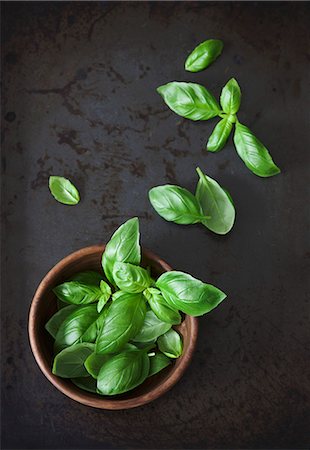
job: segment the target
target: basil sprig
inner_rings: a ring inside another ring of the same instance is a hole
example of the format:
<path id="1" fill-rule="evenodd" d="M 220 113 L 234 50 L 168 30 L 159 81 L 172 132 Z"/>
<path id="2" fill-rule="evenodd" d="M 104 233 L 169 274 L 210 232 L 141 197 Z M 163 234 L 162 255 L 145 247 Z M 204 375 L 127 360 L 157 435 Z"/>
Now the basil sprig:
<path id="1" fill-rule="evenodd" d="M 114 233 L 102 257 L 104 273 L 88 271 L 73 275 L 69 280 L 54 288 L 55 301 L 60 302 L 59 309 L 47 322 L 46 329 L 54 340 L 55 357 L 52 370 L 54 375 L 71 379 L 74 384 L 81 389 L 101 395 L 116 395 L 133 389 L 149 377 L 168 367 L 174 359 L 182 356 L 183 349 L 182 336 L 172 327 L 180 325 L 182 318 L 180 311 L 197 316 L 210 311 L 225 297 L 224 293 L 216 288 L 181 272 L 168 272 L 162 275 L 156 280 L 151 277 L 151 270 L 139 266 L 141 256 L 138 219 L 130 219 Z M 201 214 L 201 207 L 196 197 L 190 194 L 192 204 L 196 204 L 197 211 Z M 104 281 L 110 277 L 112 281 Z M 66 302 L 63 307 L 62 300 Z"/>
<path id="2" fill-rule="evenodd" d="M 219 57 L 222 51 L 223 47 L 223 43 L 221 40 L 213 39 L 209 39 L 199 44 L 191 53 L 188 57 L 185 62 L 185 70 L 192 72 L 198 72 L 205 69 Z"/>

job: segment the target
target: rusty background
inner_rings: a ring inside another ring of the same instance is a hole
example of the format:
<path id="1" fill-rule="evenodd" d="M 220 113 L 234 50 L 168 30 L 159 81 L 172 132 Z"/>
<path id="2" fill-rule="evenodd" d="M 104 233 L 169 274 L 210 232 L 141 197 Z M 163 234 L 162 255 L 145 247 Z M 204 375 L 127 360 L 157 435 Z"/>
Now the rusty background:
<path id="1" fill-rule="evenodd" d="M 309 448 L 309 306 L 306 264 L 309 259 L 307 232 L 309 213 L 307 200 L 309 191 L 309 3 L 122 2 L 2 2 L 3 133 L 2 158 L 2 262 L 2 370 L 2 430 L 3 448 L 114 449 Z M 134 214 L 140 217 L 143 244 L 163 257 L 174 267 L 221 287 L 230 296 L 222 306 L 200 320 L 199 340 L 193 362 L 183 378 L 168 394 L 149 405 L 134 410 L 111 412 L 90 409 L 67 399 L 46 380 L 37 367 L 29 348 L 27 333 L 27 315 L 32 296 L 41 278 L 58 260 L 81 247 L 107 241 L 115 228 Z M 216 96 L 232 75 L 239 81 L 243 94 L 240 118 L 265 142 L 283 173 L 271 179 L 260 179 L 249 172 L 235 153 L 232 142 L 219 154 L 207 154 L 203 147 L 216 121 L 194 123 L 180 118 L 168 110 L 154 89 L 171 80 L 189 80 L 205 84 Z M 148 201 L 147 192 L 154 185 L 174 182 L 193 190 L 197 179 L 194 168 L 198 165 L 229 189 L 235 201 L 238 216 L 233 230 L 226 238 L 211 234 L 201 226 L 180 226 L 168 223 L 155 214 Z M 210 37 L 222 38 L 225 44 L 222 56 L 207 70 L 198 74 L 186 73 L 183 69 L 184 58 L 198 42 Z M 55 202 L 48 191 L 48 178 L 51 173 L 70 177 L 81 191 L 82 201 L 77 207 L 68 207 Z"/>

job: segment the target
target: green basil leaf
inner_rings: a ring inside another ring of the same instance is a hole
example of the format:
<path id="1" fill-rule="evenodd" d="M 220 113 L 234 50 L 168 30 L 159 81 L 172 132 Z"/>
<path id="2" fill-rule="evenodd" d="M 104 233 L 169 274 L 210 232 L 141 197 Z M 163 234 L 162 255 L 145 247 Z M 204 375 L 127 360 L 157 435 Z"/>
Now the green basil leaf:
<path id="1" fill-rule="evenodd" d="M 103 364 L 108 360 L 109 356 L 107 355 L 98 354 L 94 352 L 88 356 L 84 363 L 85 367 L 87 371 L 93 378 L 97 379 L 98 375 Z"/>
<path id="2" fill-rule="evenodd" d="M 204 283 L 188 274 L 177 271 L 169 271 L 171 272 L 166 272 L 159 277 L 156 283 L 157 286 L 161 291 L 166 301 L 173 307 L 178 309 L 187 314 L 194 316 L 199 316 L 209 312 L 213 309 L 226 298 L 226 294 L 221 291 L 217 288 L 209 284 Z"/>
<path id="3" fill-rule="evenodd" d="M 206 88 L 198 84 L 182 82 L 171 82 L 157 88 L 157 92 L 161 95 L 168 107 L 177 114 L 181 116 L 194 121 L 201 120 L 207 120 L 216 116 L 220 113 L 220 108 L 216 100 Z"/>
<path id="4" fill-rule="evenodd" d="M 218 122 L 209 138 L 208 142 L 207 143 L 207 150 L 211 152 L 217 152 L 221 150 L 225 145 L 228 139 L 232 129 L 233 125 L 230 121 L 228 116 Z"/>
<path id="5" fill-rule="evenodd" d="M 57 333 L 63 321 L 74 311 L 79 307 L 75 305 L 70 305 L 62 308 L 53 315 L 46 324 L 45 328 L 54 339 L 55 339 Z"/>
<path id="6" fill-rule="evenodd" d="M 157 347 L 156 346 L 156 340 L 158 339 L 154 339 L 146 342 L 134 342 L 134 346 L 139 349 L 144 349 L 149 348 L 149 349 Z"/>
<path id="7" fill-rule="evenodd" d="M 49 188 L 51 193 L 55 199 L 59 202 L 63 204 L 70 205 L 74 205 L 80 202 L 80 198 L 79 193 L 75 186 L 67 179 L 63 177 L 55 176 L 49 176 Z"/>
<path id="8" fill-rule="evenodd" d="M 122 348 L 122 346 L 135 336 L 141 328 L 145 317 L 146 309 L 144 299 L 142 294 L 133 294 L 123 292 L 123 294 L 111 303 L 102 328 L 98 336 L 96 344 L 96 353 L 102 354 L 115 352 Z"/>
<path id="9" fill-rule="evenodd" d="M 94 338 L 94 334 L 89 331 L 94 329 L 94 323 L 98 320 L 99 316 L 96 309 L 96 305 L 90 305 L 88 306 L 84 306 L 77 308 L 77 310 L 73 312 L 64 320 L 60 326 L 55 339 L 55 351 L 58 352 L 65 348 L 84 340 L 85 336 L 90 339 L 90 333 Z"/>
<path id="10" fill-rule="evenodd" d="M 74 384 L 81 389 L 82 389 L 89 392 L 96 393 L 97 393 L 97 380 L 90 376 L 88 377 L 75 378 L 71 379 L 72 383 Z"/>
<path id="11" fill-rule="evenodd" d="M 112 292 L 111 288 L 105 281 L 101 280 L 100 283 L 100 289 L 102 293 L 97 304 L 97 309 L 98 313 L 100 313 L 105 305 L 107 303 L 111 296 Z"/>
<path id="12" fill-rule="evenodd" d="M 66 348 L 56 355 L 54 361 L 52 370 L 53 374 L 59 376 L 63 378 L 71 378 L 88 376 L 89 375 L 84 365 L 84 363 L 88 356 L 93 352 L 94 348 L 94 344 L 85 343 L 82 343 Z"/>
<path id="13" fill-rule="evenodd" d="M 187 190 L 178 186 L 172 185 L 164 185 L 162 186 L 153 187 L 149 192 L 149 199 L 153 207 L 159 215 L 165 219 L 165 220 L 174 222 L 178 224 L 193 224 L 201 221 L 203 217 L 201 213 L 199 203 L 193 194 Z"/>
<path id="14" fill-rule="evenodd" d="M 170 358 L 177 358 L 181 356 L 183 349 L 183 344 L 181 336 L 174 330 L 171 328 L 168 332 L 158 338 L 158 346 L 161 352 L 165 355 Z"/>
<path id="15" fill-rule="evenodd" d="M 213 179 L 203 173 L 198 167 L 197 172 L 199 176 L 199 180 L 196 189 L 196 197 L 200 204 L 204 214 L 210 216 L 209 220 L 202 221 L 203 225 L 215 233 L 223 235 L 229 232 L 233 226 L 235 218 L 235 209 L 231 200 L 230 196 L 228 196 L 226 191 Z"/>
<path id="16" fill-rule="evenodd" d="M 207 68 L 210 64 L 214 62 L 222 52 L 223 46 L 223 42 L 220 40 L 214 39 L 210 39 L 203 42 L 196 47 L 191 53 L 188 57 L 185 62 L 185 70 L 192 72 L 198 72 Z"/>
<path id="17" fill-rule="evenodd" d="M 141 260 L 141 251 L 139 241 L 140 234 L 139 233 L 139 223 L 138 218 L 135 217 L 122 224 L 115 232 L 106 246 L 105 250 L 102 257 L 102 265 L 107 278 L 113 284 L 115 284 L 112 273 L 115 262 L 124 262 L 139 265 Z"/>
<path id="18" fill-rule="evenodd" d="M 150 288 L 145 290 L 144 294 L 147 299 L 150 306 L 155 315 L 162 321 L 170 324 L 175 325 L 180 324 L 182 319 L 180 313 L 169 305 L 167 303 L 158 289 Z"/>
<path id="19" fill-rule="evenodd" d="M 80 340 L 82 342 L 95 342 L 99 334 L 102 327 L 107 314 L 108 313 L 109 305 L 106 305 L 106 306 L 100 313 L 97 319 L 90 326 L 81 337 Z M 97 313 L 98 311 L 98 304 L 97 306 Z"/>
<path id="20" fill-rule="evenodd" d="M 148 376 L 149 378 L 162 370 L 171 364 L 171 360 L 165 355 L 164 354 L 159 352 L 154 355 L 155 356 L 150 357 L 150 368 Z"/>
<path id="21" fill-rule="evenodd" d="M 139 293 L 143 291 L 152 284 L 152 280 L 147 270 L 141 267 L 133 265 L 128 263 L 116 262 L 113 269 L 113 277 L 117 286 L 124 292 L 135 293 Z"/>
<path id="22" fill-rule="evenodd" d="M 99 373 L 97 381 L 97 388 L 100 393 L 106 395 L 112 395 L 124 393 L 133 389 L 144 382 L 148 375 L 150 364 L 148 354 L 143 350 L 137 350 L 135 351 L 124 351 L 115 356 L 111 357 L 108 361 L 103 364 Z"/>
<path id="23" fill-rule="evenodd" d="M 253 134 L 248 128 L 240 123 L 236 123 L 234 138 L 234 141 L 236 148 L 238 154 L 248 168 L 256 175 L 262 177 L 269 177 L 280 173 L 280 170 L 274 163 L 271 156 L 266 148 Z"/>
<path id="24" fill-rule="evenodd" d="M 95 271 L 83 271 L 85 272 L 80 272 L 72 276 L 69 281 L 75 281 L 88 285 L 94 285 L 99 286 L 101 281 L 103 277 L 104 276 Z"/>
<path id="25" fill-rule="evenodd" d="M 238 82 L 232 77 L 223 88 L 221 94 L 220 101 L 223 111 L 228 114 L 236 114 L 240 108 L 241 98 L 241 91 Z"/>
<path id="26" fill-rule="evenodd" d="M 81 283 L 77 281 L 70 281 L 62 284 L 54 288 L 53 291 L 57 297 L 59 299 L 65 302 L 77 305 L 83 305 L 91 303 L 98 301 L 102 294 L 99 286 L 92 285 L 88 285 Z"/>
<path id="27" fill-rule="evenodd" d="M 164 322 L 157 317 L 152 310 L 146 311 L 146 313 L 144 322 L 140 330 L 133 338 L 133 342 L 145 343 L 153 340 L 158 338 L 158 337 L 166 332 L 171 328 L 171 324 Z"/>

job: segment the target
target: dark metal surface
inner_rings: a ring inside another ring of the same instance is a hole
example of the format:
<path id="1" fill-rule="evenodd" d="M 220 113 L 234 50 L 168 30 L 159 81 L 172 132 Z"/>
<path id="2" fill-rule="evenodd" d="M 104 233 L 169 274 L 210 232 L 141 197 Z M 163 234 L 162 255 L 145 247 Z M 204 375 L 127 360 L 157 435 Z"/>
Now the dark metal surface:
<path id="1" fill-rule="evenodd" d="M 3 448 L 139 448 L 143 449 L 164 448 L 306 448 L 309 444 L 309 307 L 306 293 L 307 231 L 307 173 L 309 161 L 308 87 L 309 37 L 309 3 L 147 3 L 13 2 L 3 4 L 3 127 L 5 135 L 2 153 L 3 182 L 2 199 L 3 227 L 2 364 Z M 143 244 L 163 257 L 174 267 L 221 287 L 230 297 L 221 307 L 200 320 L 198 347 L 191 365 L 183 379 L 166 395 L 153 403 L 135 410 L 115 412 L 97 411 L 77 404 L 58 393 L 41 374 L 30 352 L 27 335 L 27 315 L 32 296 L 41 278 L 60 258 L 81 247 L 106 241 L 117 226 L 134 214 L 140 217 Z M 171 80 L 189 80 L 205 84 L 217 96 L 222 86 L 232 75 L 239 81 L 243 94 L 240 118 L 265 142 L 283 173 L 271 179 L 261 179 L 248 172 L 233 149 L 232 141 L 220 154 L 207 154 L 203 146 L 216 121 L 195 123 L 181 119 L 166 108 L 154 88 Z M 179 226 L 165 222 L 153 212 L 147 198 L 149 187 L 168 182 L 194 189 L 196 181 L 195 168 L 197 164 L 228 188 L 235 201 L 238 216 L 233 231 L 226 237 L 215 236 L 200 226 Z M 184 58 L 195 45 L 208 37 L 223 38 L 225 45 L 222 56 L 207 70 L 197 75 L 183 71 Z M 81 190 L 82 201 L 77 207 L 67 207 L 56 202 L 49 193 L 47 181 L 50 174 L 69 176 Z"/>

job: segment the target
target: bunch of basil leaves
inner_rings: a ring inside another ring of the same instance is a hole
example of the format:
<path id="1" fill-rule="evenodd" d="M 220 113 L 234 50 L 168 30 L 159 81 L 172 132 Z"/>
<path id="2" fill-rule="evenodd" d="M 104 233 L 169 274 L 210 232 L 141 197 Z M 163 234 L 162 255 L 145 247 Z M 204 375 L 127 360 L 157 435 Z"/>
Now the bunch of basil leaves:
<path id="1" fill-rule="evenodd" d="M 102 266 L 104 273 L 89 271 L 78 273 L 69 280 L 57 286 L 53 290 L 58 299 L 59 309 L 46 324 L 46 329 L 55 340 L 54 345 L 55 356 L 52 370 L 55 375 L 69 379 L 81 389 L 103 395 L 114 395 L 123 393 L 133 389 L 142 383 L 146 378 L 155 374 L 169 365 L 172 360 L 181 356 L 183 348 L 182 337 L 173 327 L 181 324 L 182 316 L 180 312 L 194 316 L 200 316 L 209 312 L 225 299 L 226 295 L 219 289 L 180 271 L 164 272 L 158 279 L 153 278 L 150 270 L 141 267 L 141 254 L 138 218 L 132 218 L 118 228 L 108 243 L 102 256 Z"/>

